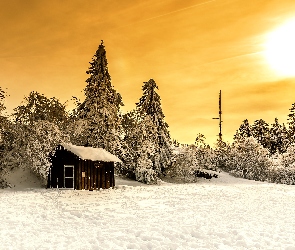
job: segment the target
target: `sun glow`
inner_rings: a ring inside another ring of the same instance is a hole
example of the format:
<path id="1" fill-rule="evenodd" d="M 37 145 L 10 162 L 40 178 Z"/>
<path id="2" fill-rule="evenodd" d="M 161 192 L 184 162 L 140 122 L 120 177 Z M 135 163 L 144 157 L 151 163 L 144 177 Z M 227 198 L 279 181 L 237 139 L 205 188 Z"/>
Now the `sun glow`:
<path id="1" fill-rule="evenodd" d="M 290 77 L 295 76 L 295 19 L 292 19 L 284 24 L 279 28 L 272 32 L 268 35 L 266 44 L 265 45 L 265 56 L 267 60 L 270 65 L 279 75 L 284 76 Z"/>

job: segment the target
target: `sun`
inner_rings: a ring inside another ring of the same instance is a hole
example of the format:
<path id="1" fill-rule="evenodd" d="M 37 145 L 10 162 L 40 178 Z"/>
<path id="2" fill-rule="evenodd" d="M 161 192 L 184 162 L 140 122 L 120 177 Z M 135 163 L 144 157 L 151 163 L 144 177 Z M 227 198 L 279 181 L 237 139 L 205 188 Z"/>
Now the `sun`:
<path id="1" fill-rule="evenodd" d="M 295 18 L 287 22 L 277 29 L 269 34 L 266 41 L 265 45 L 265 49 L 264 53 L 267 60 L 270 65 L 279 75 L 287 77 L 291 77 L 295 76 Z"/>

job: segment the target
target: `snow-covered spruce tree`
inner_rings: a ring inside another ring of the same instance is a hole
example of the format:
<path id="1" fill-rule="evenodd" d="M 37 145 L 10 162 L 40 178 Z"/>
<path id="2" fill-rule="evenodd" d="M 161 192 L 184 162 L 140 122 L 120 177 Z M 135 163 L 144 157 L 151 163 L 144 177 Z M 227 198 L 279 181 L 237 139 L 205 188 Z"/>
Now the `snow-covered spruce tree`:
<path id="1" fill-rule="evenodd" d="M 150 159 L 152 162 L 152 168 L 159 177 L 167 166 L 168 167 L 171 162 L 172 156 L 171 141 L 168 129 L 168 124 L 164 120 L 164 114 L 161 107 L 161 100 L 159 95 L 155 90 L 159 88 L 156 83 L 152 78 L 148 82 L 144 82 L 143 89 L 143 94 L 138 103 L 136 103 L 136 108 L 140 115 L 144 117 L 143 122 L 152 122 L 154 128 L 149 128 L 152 130 L 147 132 L 148 138 L 145 139 L 149 140 L 154 146 L 155 150 L 155 155 L 150 155 Z M 156 131 L 154 134 L 154 130 Z"/>
<path id="2" fill-rule="evenodd" d="M 49 153 L 59 144 L 64 141 L 67 141 L 67 136 L 63 129 L 66 126 L 68 118 L 67 113 L 65 110 L 65 105 L 61 104 L 56 98 L 48 98 L 36 92 L 31 92 L 21 105 L 14 109 L 15 113 L 13 115 L 14 119 L 14 123 L 12 128 L 7 135 L 11 141 L 5 156 L 5 162 L 12 167 L 22 167 L 30 169 L 45 182 L 46 180 L 48 168 L 50 164 L 49 159 Z"/>
<path id="3" fill-rule="evenodd" d="M 4 92 L 0 86 L 0 155 L 3 150 L 3 135 L 5 132 L 6 118 L 3 114 L 3 113 L 6 108 L 4 104 L 5 94 L 5 90 Z"/>
<path id="4" fill-rule="evenodd" d="M 219 168 L 225 171 L 229 171 L 228 172 L 232 169 L 229 169 L 230 165 L 228 164 L 227 163 L 229 156 L 230 156 L 231 146 L 230 144 L 218 139 L 214 145 L 213 162 L 217 169 Z M 238 139 L 234 140 L 237 141 L 237 140 Z M 242 138 L 241 140 L 243 140 Z"/>
<path id="5" fill-rule="evenodd" d="M 6 96 L 6 92 L 0 87 L 0 115 L 3 116 L 3 112 L 6 108 L 4 104 L 4 100 Z"/>
<path id="6" fill-rule="evenodd" d="M 240 127 L 236 132 L 234 139 L 235 141 L 239 141 L 244 140 L 249 137 L 252 136 L 257 139 L 258 142 L 264 147 L 268 149 L 270 148 L 270 135 L 269 124 L 267 123 L 262 119 L 261 119 L 254 121 L 253 125 L 250 125 L 247 119 L 245 120 L 244 120 Z"/>
<path id="7" fill-rule="evenodd" d="M 156 183 L 158 178 L 158 174 L 153 168 L 153 163 L 151 159 L 151 158 L 155 157 L 155 149 L 154 144 L 149 140 L 145 139 L 141 141 L 141 147 L 140 152 L 136 160 L 135 172 L 135 176 L 136 180 L 144 183 L 151 184 Z"/>
<path id="8" fill-rule="evenodd" d="M 247 119 L 243 121 L 243 122 L 240 126 L 240 127 L 236 132 L 235 137 L 234 135 L 234 140 L 239 140 L 252 136 L 257 139 L 259 143 L 260 143 L 265 147 L 267 148 L 268 147 L 269 139 L 269 126 L 265 121 L 261 119 L 254 121 L 254 125 L 250 125 Z"/>
<path id="9" fill-rule="evenodd" d="M 294 102 L 289 110 L 291 112 L 288 115 L 288 123 L 287 121 L 288 127 L 288 139 L 290 144 L 291 144 L 295 143 L 295 104 Z"/>
<path id="10" fill-rule="evenodd" d="M 242 123 L 234 136 L 234 140 L 240 140 L 244 138 L 246 138 L 252 136 L 252 130 L 251 126 L 246 118 Z"/>
<path id="11" fill-rule="evenodd" d="M 115 91 L 111 83 L 111 78 L 108 70 L 105 46 L 102 41 L 93 57 L 88 71 L 85 72 L 90 76 L 86 81 L 88 86 L 84 89 L 85 95 L 85 100 L 77 107 L 77 111 L 75 119 L 75 123 L 81 129 L 80 133 L 76 133 L 71 139 L 72 142 L 78 145 L 85 146 L 100 147 L 105 149 L 112 153 L 119 153 L 121 149 L 121 140 L 120 135 L 121 131 L 120 108 L 123 105 L 121 95 Z"/>
<path id="12" fill-rule="evenodd" d="M 259 120 L 254 121 L 254 123 L 252 126 L 252 136 L 257 139 L 258 142 L 265 148 L 270 148 L 270 137 L 269 124 L 264 121 L 263 119 L 259 119 Z"/>
<path id="13" fill-rule="evenodd" d="M 212 170 L 216 171 L 218 167 L 218 165 L 216 161 L 216 155 L 214 150 L 205 142 L 206 138 L 204 135 L 199 133 L 196 138 L 195 142 L 196 150 L 196 157 L 199 168 L 203 170 Z"/>
<path id="14" fill-rule="evenodd" d="M 285 153 L 289 144 L 288 137 L 288 133 L 287 129 L 283 123 L 283 125 L 279 124 L 278 120 L 276 117 L 275 120 L 273 124 L 271 124 L 270 131 L 269 130 L 270 135 L 269 148 L 271 154 L 280 153 Z"/>

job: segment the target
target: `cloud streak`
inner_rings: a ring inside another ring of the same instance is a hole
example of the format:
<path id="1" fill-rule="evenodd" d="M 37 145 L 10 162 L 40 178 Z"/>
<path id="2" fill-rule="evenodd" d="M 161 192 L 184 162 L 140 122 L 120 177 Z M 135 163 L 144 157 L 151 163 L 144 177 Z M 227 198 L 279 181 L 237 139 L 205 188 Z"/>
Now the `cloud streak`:
<path id="1" fill-rule="evenodd" d="M 134 22 L 127 25 L 117 27 L 116 29 L 122 28 L 124 27 L 133 26 L 131 25 L 145 22 L 160 18 L 166 16 L 174 14 L 180 12 L 190 9 L 202 6 L 202 5 L 206 5 L 217 1 L 219 0 L 212 0 L 208 1 L 193 5 L 183 8 L 178 9 L 173 11 L 168 12 L 164 14 L 159 15 L 152 17 L 137 21 L 138 22 Z"/>

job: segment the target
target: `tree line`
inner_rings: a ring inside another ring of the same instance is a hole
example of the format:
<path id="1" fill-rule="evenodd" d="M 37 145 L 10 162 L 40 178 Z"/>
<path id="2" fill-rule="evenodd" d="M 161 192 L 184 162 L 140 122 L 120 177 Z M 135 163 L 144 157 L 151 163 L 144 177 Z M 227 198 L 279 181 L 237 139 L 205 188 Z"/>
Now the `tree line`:
<path id="1" fill-rule="evenodd" d="M 35 91 L 26 96 L 20 105 L 14 109 L 11 115 L 5 114 L 5 100 L 7 93 L 0 86 L 0 185 L 4 186 L 1 176 L 6 172 L 19 167 L 28 168 L 43 180 L 45 184 L 50 163 L 49 156 L 60 143 L 70 143 L 80 146 L 101 147 L 118 156 L 124 163 L 115 165 L 117 173 L 148 184 L 157 182 L 164 177 L 177 178 L 187 181 L 196 181 L 196 177 L 210 175 L 210 171 L 224 170 L 239 177 L 258 180 L 291 184 L 295 184 L 295 103 L 291 106 L 287 126 L 280 124 L 277 118 L 270 125 L 260 118 L 250 125 L 247 119 L 243 121 L 234 136 L 233 143 L 228 143 L 218 140 L 214 148 L 205 143 L 205 135 L 198 134 L 193 145 L 180 145 L 176 140 L 172 140 L 169 131 L 161 105 L 161 100 L 158 90 L 158 86 L 153 79 L 143 82 L 142 95 L 136 104 L 134 109 L 126 113 L 122 113 L 123 100 L 121 96 L 113 87 L 108 68 L 105 46 L 101 43 L 94 55 L 87 71 L 86 86 L 84 90 L 85 98 L 82 102 L 73 96 L 75 107 L 72 111 L 67 111 L 67 106 L 54 97 L 50 98 Z M 212 176 L 217 176 L 214 171 Z"/>

